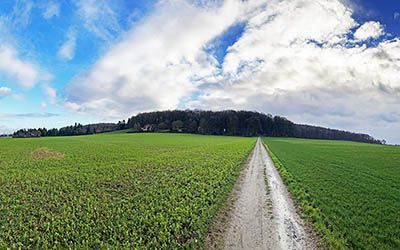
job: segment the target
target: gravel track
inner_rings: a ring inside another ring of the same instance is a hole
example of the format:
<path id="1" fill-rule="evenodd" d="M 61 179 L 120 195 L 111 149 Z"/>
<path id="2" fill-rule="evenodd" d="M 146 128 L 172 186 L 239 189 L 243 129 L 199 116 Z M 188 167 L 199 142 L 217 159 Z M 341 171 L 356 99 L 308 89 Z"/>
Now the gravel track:
<path id="1" fill-rule="evenodd" d="M 223 249 L 281 249 L 285 250 L 298 249 L 316 249 L 315 244 L 304 228 L 304 223 L 298 215 L 286 187 L 262 143 L 261 139 L 259 138 L 253 151 L 252 156 L 239 183 L 239 189 L 236 193 L 235 201 L 228 217 L 227 228 L 223 237 Z"/>

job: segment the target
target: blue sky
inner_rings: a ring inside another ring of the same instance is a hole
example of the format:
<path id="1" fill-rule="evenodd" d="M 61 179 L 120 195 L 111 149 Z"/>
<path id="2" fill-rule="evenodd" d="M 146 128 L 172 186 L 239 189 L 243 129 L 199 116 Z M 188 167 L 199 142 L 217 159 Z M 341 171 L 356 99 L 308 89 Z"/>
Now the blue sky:
<path id="1" fill-rule="evenodd" d="M 78 122 L 87 123 L 125 119 L 138 112 L 179 108 L 226 109 L 247 109 L 286 116 L 293 121 L 368 133 L 395 143 L 400 143 L 400 114 L 397 108 L 400 103 L 400 80 L 396 74 L 400 55 L 400 1 L 354 0 L 350 1 L 306 0 L 281 1 L 275 0 L 257 0 L 246 2 L 230 0 L 114 1 L 38 1 L 30 0 L 20 1 L 2 0 L 0 4 L 0 133 L 8 133 L 20 128 L 35 127 L 60 127 Z"/>
<path id="2" fill-rule="evenodd" d="M 37 81 L 33 87 L 27 88 L 18 84 L 6 73 L 0 72 L 0 86 L 12 89 L 12 94 L 1 99 L 0 113 L 4 116 L 7 124 L 7 132 L 20 127 L 40 126 L 57 127 L 76 122 L 94 122 L 102 119 L 102 117 L 90 116 L 78 116 L 65 109 L 58 101 L 64 98 L 63 89 L 75 76 L 84 71 L 100 57 L 125 31 L 130 29 L 141 17 L 151 10 L 154 3 L 150 1 L 137 2 L 133 1 L 111 1 L 96 5 L 94 1 L 22 1 L 6 0 L 0 2 L 0 43 L 13 48 L 17 53 L 16 57 L 23 61 L 31 63 L 43 74 L 48 74 L 50 79 L 46 80 L 41 79 Z M 60 58 L 59 51 L 71 33 L 75 34 L 76 38 L 72 59 Z M 48 83 L 57 93 L 57 100 L 50 100 L 42 86 Z M 92 17 L 83 15 L 85 6 L 90 13 L 91 5 L 94 13 Z M 113 20 L 104 15 L 114 15 Z M 97 30 L 89 25 L 98 26 Z"/>

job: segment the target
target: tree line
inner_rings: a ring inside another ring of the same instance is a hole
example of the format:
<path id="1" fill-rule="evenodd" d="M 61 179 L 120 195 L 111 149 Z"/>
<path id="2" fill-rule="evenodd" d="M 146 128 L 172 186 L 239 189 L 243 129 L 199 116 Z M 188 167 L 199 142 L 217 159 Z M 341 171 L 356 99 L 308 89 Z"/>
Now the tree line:
<path id="1" fill-rule="evenodd" d="M 117 123 L 104 123 L 85 125 L 78 124 L 58 129 L 24 129 L 17 131 L 12 135 L 16 137 L 66 136 L 73 135 L 78 135 L 93 134 L 113 131 L 127 129 L 127 132 L 165 132 L 188 133 L 210 135 L 247 136 L 297 137 L 298 138 L 343 140 L 381 144 L 385 142 L 374 139 L 371 135 L 350 132 L 314 126 L 296 124 L 283 117 L 251 111 L 236 111 L 232 110 L 220 111 L 184 110 L 171 110 L 169 111 L 161 111 L 141 113 L 135 116 L 130 117 L 127 121 L 124 120 Z"/>
<path id="2" fill-rule="evenodd" d="M 65 136 L 84 135 L 101 133 L 106 132 L 111 132 L 120 129 L 125 129 L 117 126 L 119 124 L 109 123 L 103 123 L 83 125 L 79 123 L 74 123 L 76 125 L 63 127 L 59 129 L 55 128 L 51 129 L 42 128 L 34 129 L 21 129 L 13 133 L 13 137 L 18 138 L 42 137 L 51 136 Z"/>

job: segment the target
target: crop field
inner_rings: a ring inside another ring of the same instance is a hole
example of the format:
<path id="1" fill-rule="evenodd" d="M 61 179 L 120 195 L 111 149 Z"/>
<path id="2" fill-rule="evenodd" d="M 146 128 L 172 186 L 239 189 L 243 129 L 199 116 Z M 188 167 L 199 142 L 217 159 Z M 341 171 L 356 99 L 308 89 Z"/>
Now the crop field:
<path id="1" fill-rule="evenodd" d="M 313 223 L 318 232 L 325 236 L 330 247 L 340 249 L 346 248 L 355 249 L 400 249 L 400 147 L 347 142 L 314 140 L 273 138 L 265 138 L 264 142 L 268 145 L 269 150 L 273 153 L 272 157 L 293 196 L 298 202 L 304 213 Z"/>
<path id="2" fill-rule="evenodd" d="M 225 201 L 229 194 L 243 165 L 256 141 L 254 138 L 147 133 L 149 134 L 108 134 L 89 136 L 63 137 L 32 139 L 0 139 L 0 248 L 71 248 L 78 249 L 87 248 L 102 249 L 111 248 L 148 249 L 201 247 L 203 239 L 215 214 Z"/>

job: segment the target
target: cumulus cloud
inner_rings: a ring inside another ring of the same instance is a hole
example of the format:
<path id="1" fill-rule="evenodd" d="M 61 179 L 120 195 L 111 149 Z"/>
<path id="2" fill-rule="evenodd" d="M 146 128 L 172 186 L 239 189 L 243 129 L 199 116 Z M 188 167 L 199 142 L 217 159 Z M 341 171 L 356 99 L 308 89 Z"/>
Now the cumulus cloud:
<path id="1" fill-rule="evenodd" d="M 6 87 L 0 87 L 0 99 L 7 96 L 11 95 L 12 91 L 10 88 Z"/>
<path id="2" fill-rule="evenodd" d="M 354 34 L 354 38 L 359 41 L 363 41 L 369 39 L 374 39 L 379 37 L 383 35 L 384 33 L 384 31 L 382 25 L 378 22 L 374 21 L 370 21 L 365 23 L 357 29 L 355 33 Z"/>
<path id="3" fill-rule="evenodd" d="M 287 116 L 294 121 L 371 133 L 379 137 L 389 137 L 393 140 L 400 141 L 393 131 L 400 129 L 400 115 L 398 109 L 400 101 L 400 39 L 383 40 L 372 46 L 366 43 L 371 38 L 378 38 L 384 34 L 382 24 L 372 21 L 359 25 L 353 18 L 353 9 L 339 0 L 241 1 L 176 1 L 160 1 L 153 13 L 140 22 L 86 72 L 76 77 L 66 88 L 67 96 L 65 106 L 77 112 L 99 114 L 110 117 L 123 117 L 139 111 L 180 108 L 225 109 L 229 108 L 258 110 Z M 240 38 L 229 47 L 221 65 L 205 49 L 211 41 L 239 22 L 245 24 L 244 31 Z M 385 131 L 375 129 L 385 127 Z M 352 36 L 357 42 L 353 43 Z"/>
<path id="4" fill-rule="evenodd" d="M 154 13 L 143 20 L 139 25 L 126 35 L 123 40 L 114 46 L 86 73 L 77 77 L 67 88 L 68 98 L 67 106 L 79 111 L 97 113 L 97 110 L 103 110 L 103 115 L 117 116 L 145 110 L 158 109 L 168 109 L 177 107 L 184 99 L 188 98 L 202 79 L 214 75 L 216 60 L 203 51 L 204 45 L 238 20 L 244 4 L 235 0 L 227 1 L 216 9 L 192 4 L 185 1 L 161 1 Z"/>
<path id="5" fill-rule="evenodd" d="M 50 74 L 39 65 L 41 64 L 31 59 L 34 54 L 26 45 L 26 41 L 18 42 L 18 38 L 14 36 L 14 30 L 24 30 L 30 23 L 32 9 L 36 6 L 33 1 L 28 0 L 26 1 L 15 1 L 11 12 L 6 14 L 0 15 L 0 76 L 10 84 L 16 84 L 26 89 L 32 89 L 38 82 L 48 80 Z M 21 100 L 25 98 L 19 94 L 13 94 L 12 97 L 17 100 Z"/>
<path id="6" fill-rule="evenodd" d="M 43 18 L 48 19 L 50 19 L 54 17 L 58 17 L 60 13 L 60 7 L 59 3 L 55 2 L 49 2 L 45 5 L 43 13 Z"/>
<path id="7" fill-rule="evenodd" d="M 39 79 L 39 70 L 36 65 L 28 61 L 23 60 L 19 58 L 15 49 L 9 46 L 3 45 L 0 44 L 0 73 L 2 73 L 6 76 L 12 81 L 23 87 L 30 88 L 34 86 Z"/>
<path id="8" fill-rule="evenodd" d="M 400 99 L 400 78 L 396 71 L 400 68 L 399 59 L 400 40 L 396 39 L 382 42 L 374 48 L 364 45 L 347 47 L 348 36 L 357 24 L 352 18 L 352 10 L 338 1 L 324 1 L 291 1 L 277 2 L 250 18 L 244 34 L 230 49 L 225 58 L 223 70 L 227 81 L 217 88 L 205 89 L 197 100 L 189 102 L 190 107 L 224 109 L 228 107 L 253 109 L 285 115 L 295 121 L 371 133 L 378 136 L 386 136 L 390 133 L 385 134 L 373 129 L 373 125 L 379 127 L 378 123 L 391 123 L 390 127 L 400 127 L 400 121 L 397 109 Z M 361 27 L 365 34 L 359 33 L 355 37 L 363 40 L 379 36 L 383 31 L 377 28 L 374 34 Z M 364 27 L 376 26 L 375 23 L 367 23 Z M 384 120 L 383 114 L 388 115 Z M 255 64 L 258 70 L 254 71 Z"/>
<path id="9" fill-rule="evenodd" d="M 66 60 L 68 61 L 73 59 L 75 53 L 76 43 L 76 32 L 72 30 L 70 30 L 67 35 L 67 39 L 66 40 L 62 45 L 58 51 L 58 55 L 61 59 Z"/>

